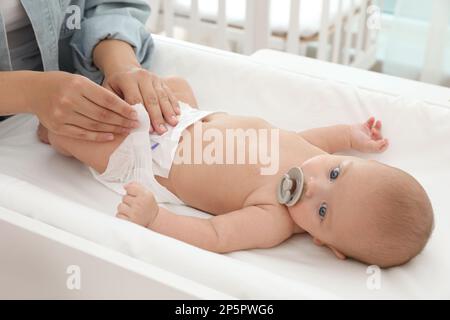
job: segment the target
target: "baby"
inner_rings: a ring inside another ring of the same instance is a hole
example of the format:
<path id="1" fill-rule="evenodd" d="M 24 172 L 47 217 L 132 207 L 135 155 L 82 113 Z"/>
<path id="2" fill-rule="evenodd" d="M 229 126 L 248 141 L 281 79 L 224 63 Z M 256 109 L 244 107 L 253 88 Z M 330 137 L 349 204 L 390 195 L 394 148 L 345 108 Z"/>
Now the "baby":
<path id="1" fill-rule="evenodd" d="M 210 251 L 221 253 L 254 248 L 268 248 L 276 246 L 295 234 L 304 233 L 310 234 L 315 244 L 327 246 L 340 259 L 351 258 L 370 264 L 386 267 L 404 264 L 421 252 L 428 240 L 433 228 L 433 210 L 426 193 L 420 184 L 411 176 L 401 170 L 370 160 L 334 154 L 352 149 L 362 152 L 384 152 L 388 146 L 388 141 L 381 136 L 381 122 L 372 117 L 364 123 L 353 125 L 340 125 L 309 130 L 298 133 L 279 129 L 278 143 L 279 167 L 275 174 L 261 175 L 262 163 L 231 164 L 215 163 L 204 163 L 194 164 L 173 162 L 167 173 L 151 175 L 158 183 L 187 205 L 212 214 L 213 218 L 207 219 L 177 215 L 158 205 L 153 191 L 136 182 L 129 183 L 124 186 L 126 193 L 118 207 L 117 217 L 131 221 L 152 230 Z M 38 134 L 61 153 L 75 157 L 99 173 L 106 172 L 111 156 L 127 137 L 119 136 L 112 142 L 104 143 L 86 142 L 48 133 L 41 125 Z M 177 156 L 186 151 L 186 139 L 195 136 L 195 125 L 204 130 L 212 129 L 224 135 L 227 129 L 271 130 L 276 128 L 260 118 L 235 116 L 224 113 L 208 113 L 196 118 L 181 132 L 179 142 L 175 147 Z M 300 167 L 304 178 L 303 191 L 298 202 L 291 206 L 282 205 L 277 197 L 277 189 L 284 174 L 294 167 Z M 196 107 L 196 100 L 187 82 L 179 78 L 174 77 L 164 79 L 179 100 Z M 186 111 L 193 115 L 202 112 L 190 107 Z M 203 141 L 201 147 L 208 148 L 208 143 Z M 187 144 L 194 149 L 194 140 Z M 159 149 L 157 142 L 152 148 Z"/>

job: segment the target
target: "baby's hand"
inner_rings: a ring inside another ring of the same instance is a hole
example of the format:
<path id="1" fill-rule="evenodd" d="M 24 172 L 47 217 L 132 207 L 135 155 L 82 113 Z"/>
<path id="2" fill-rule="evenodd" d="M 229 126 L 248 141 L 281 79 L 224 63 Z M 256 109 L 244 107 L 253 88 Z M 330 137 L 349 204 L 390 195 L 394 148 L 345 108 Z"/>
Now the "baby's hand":
<path id="1" fill-rule="evenodd" d="M 150 228 L 159 211 L 159 207 L 151 191 L 138 183 L 133 182 L 128 184 L 124 187 L 127 193 L 123 198 L 117 209 L 118 209 L 117 217 L 123 219 L 130 221 L 148 228 Z"/>
<path id="2" fill-rule="evenodd" d="M 376 153 L 383 152 L 387 149 L 388 145 L 388 140 L 383 138 L 381 132 L 382 123 L 378 119 L 376 122 L 374 117 L 370 117 L 365 123 L 352 125 L 350 127 L 350 136 L 352 149 L 362 152 L 371 153 Z"/>

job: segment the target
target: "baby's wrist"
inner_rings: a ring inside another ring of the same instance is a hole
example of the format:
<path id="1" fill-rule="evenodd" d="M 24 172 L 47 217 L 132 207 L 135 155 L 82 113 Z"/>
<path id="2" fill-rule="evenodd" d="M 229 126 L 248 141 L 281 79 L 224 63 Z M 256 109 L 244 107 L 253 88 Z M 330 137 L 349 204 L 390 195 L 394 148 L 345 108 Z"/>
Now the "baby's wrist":
<path id="1" fill-rule="evenodd" d="M 153 228 L 155 224 L 155 222 L 159 216 L 160 215 L 160 211 L 161 211 L 159 206 L 157 205 L 155 210 L 157 211 L 151 215 L 153 215 L 153 217 L 149 222 L 146 227 L 153 230 Z"/>
<path id="2" fill-rule="evenodd" d="M 349 143 L 349 148 L 350 150 L 353 149 L 354 145 L 354 141 L 353 128 L 355 126 L 351 125 L 346 125 L 345 128 L 345 130 L 347 134 L 348 139 L 347 139 Z"/>

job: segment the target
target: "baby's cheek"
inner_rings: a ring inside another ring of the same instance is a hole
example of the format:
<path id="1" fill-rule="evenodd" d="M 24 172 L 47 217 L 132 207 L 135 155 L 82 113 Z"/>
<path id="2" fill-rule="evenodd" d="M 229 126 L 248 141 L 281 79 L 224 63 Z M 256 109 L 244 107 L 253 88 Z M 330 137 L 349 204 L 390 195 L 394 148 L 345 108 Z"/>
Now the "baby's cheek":
<path id="1" fill-rule="evenodd" d="M 291 212 L 291 215 L 296 224 L 300 226 L 302 228 L 307 231 L 311 229 L 312 225 L 312 212 L 311 207 L 308 203 L 300 201 Z"/>

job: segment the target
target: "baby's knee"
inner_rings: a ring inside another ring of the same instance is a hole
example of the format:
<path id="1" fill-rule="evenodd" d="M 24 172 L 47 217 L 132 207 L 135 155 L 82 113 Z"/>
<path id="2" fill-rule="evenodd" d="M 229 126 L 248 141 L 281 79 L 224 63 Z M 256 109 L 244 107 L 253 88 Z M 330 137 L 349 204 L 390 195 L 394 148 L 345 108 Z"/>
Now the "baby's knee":
<path id="1" fill-rule="evenodd" d="M 65 148 L 64 147 L 64 139 L 68 139 L 62 136 L 58 135 L 57 135 L 49 131 L 48 132 L 48 140 L 50 144 L 57 152 L 66 156 L 72 156 L 72 154 Z"/>
<path id="2" fill-rule="evenodd" d="M 183 78 L 179 76 L 167 76 L 169 77 L 164 77 L 163 80 L 167 86 L 168 85 L 172 90 L 179 89 L 177 88 L 181 89 L 190 88 L 190 86 L 186 79 Z"/>
<path id="3" fill-rule="evenodd" d="M 190 85 L 186 79 L 176 76 L 171 76 L 163 79 L 164 83 L 168 86 L 174 95 L 177 99 L 190 105 L 193 107 L 197 107 L 197 102 L 194 95 L 193 91 Z"/>

